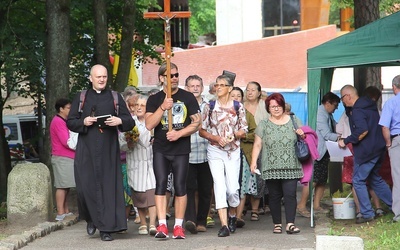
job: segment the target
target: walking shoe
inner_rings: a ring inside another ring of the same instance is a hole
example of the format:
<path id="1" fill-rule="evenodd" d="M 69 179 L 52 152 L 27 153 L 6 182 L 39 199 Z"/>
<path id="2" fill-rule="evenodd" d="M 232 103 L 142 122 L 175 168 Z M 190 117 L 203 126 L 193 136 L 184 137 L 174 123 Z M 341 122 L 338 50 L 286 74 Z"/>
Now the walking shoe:
<path id="1" fill-rule="evenodd" d="M 173 238 L 176 239 L 185 239 L 184 229 L 181 226 L 177 225 L 175 226 L 174 227 L 173 234 Z"/>
<path id="2" fill-rule="evenodd" d="M 207 217 L 206 223 L 206 227 L 209 228 L 211 228 L 215 226 L 215 222 L 212 217 Z"/>
<path id="3" fill-rule="evenodd" d="M 55 219 L 57 221 L 63 221 L 66 216 L 66 214 L 61 214 L 63 215 L 57 215 Z"/>
<path id="4" fill-rule="evenodd" d="M 230 232 L 227 226 L 223 226 L 218 232 L 218 237 L 226 237 L 230 235 Z"/>
<path id="5" fill-rule="evenodd" d="M 203 225 L 197 225 L 197 231 L 200 232 L 206 232 L 207 230 L 205 226 Z"/>
<path id="6" fill-rule="evenodd" d="M 154 225 L 150 225 L 149 228 L 149 234 L 153 236 L 157 233 L 157 230 L 155 226 Z"/>
<path id="7" fill-rule="evenodd" d="M 228 222 L 229 231 L 232 233 L 234 233 L 236 230 L 236 226 L 237 218 L 235 217 L 229 217 Z"/>
<path id="8" fill-rule="evenodd" d="M 168 235 L 168 229 L 166 225 L 165 224 L 161 224 L 157 227 L 157 231 L 155 235 L 155 238 L 164 239 L 162 238 L 166 238 L 170 237 Z"/>
<path id="9" fill-rule="evenodd" d="M 190 221 L 186 221 L 185 226 L 186 230 L 187 230 L 192 234 L 197 234 L 197 230 L 196 225 L 194 222 L 189 220 Z"/>
<path id="10" fill-rule="evenodd" d="M 379 208 L 375 210 L 375 218 L 384 216 L 385 214 L 386 216 L 386 212 L 381 208 Z"/>
<path id="11" fill-rule="evenodd" d="M 362 217 L 358 217 L 357 219 L 356 217 L 356 224 L 359 224 L 367 222 L 374 220 L 374 217 L 366 218 Z"/>

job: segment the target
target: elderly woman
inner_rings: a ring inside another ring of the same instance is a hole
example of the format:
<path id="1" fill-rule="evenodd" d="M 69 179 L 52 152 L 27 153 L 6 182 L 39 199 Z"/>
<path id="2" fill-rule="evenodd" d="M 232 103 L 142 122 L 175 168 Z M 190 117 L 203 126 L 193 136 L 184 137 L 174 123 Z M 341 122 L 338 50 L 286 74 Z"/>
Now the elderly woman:
<path id="1" fill-rule="evenodd" d="M 269 204 L 274 226 L 273 233 L 282 233 L 281 199 L 284 198 L 285 213 L 286 219 L 286 233 L 291 234 L 299 233 L 300 229 L 295 226 L 296 204 L 297 204 L 296 197 L 297 182 L 303 175 L 301 164 L 295 154 L 295 150 L 294 145 L 297 139 L 296 134 L 305 137 L 304 132 L 300 129 L 295 130 L 290 116 L 285 113 L 285 101 L 283 96 L 279 93 L 273 93 L 265 100 L 266 109 L 270 116 L 269 118 L 261 121 L 256 128 L 250 168 L 253 174 L 257 168 L 257 159 L 262 149 L 261 172 L 261 177 L 266 180 L 266 184 L 269 190 Z M 300 128 L 301 126 L 300 121 L 294 116 L 295 121 Z"/>
<path id="2" fill-rule="evenodd" d="M 233 88 L 229 78 L 224 75 L 217 77 L 215 86 L 217 99 L 216 101 L 210 101 L 210 104 L 205 106 L 202 112 L 202 126 L 199 131 L 200 136 L 208 140 L 207 156 L 214 183 L 214 190 L 216 206 L 222 226 L 218 233 L 218 237 L 225 237 L 236 231 L 236 207 L 240 204 L 239 193 L 240 152 L 240 138 L 245 138 L 247 130 L 247 123 L 245 117 L 245 110 L 242 104 L 230 98 L 230 94 Z M 227 209 L 229 203 L 229 224 L 227 220 L 228 216 Z"/>

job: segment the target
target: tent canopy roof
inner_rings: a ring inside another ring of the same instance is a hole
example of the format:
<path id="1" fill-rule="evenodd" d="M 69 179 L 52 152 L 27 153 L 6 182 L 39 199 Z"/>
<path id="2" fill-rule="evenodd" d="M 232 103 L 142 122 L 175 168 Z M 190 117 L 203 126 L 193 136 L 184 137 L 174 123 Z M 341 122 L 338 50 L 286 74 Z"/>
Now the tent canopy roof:
<path id="1" fill-rule="evenodd" d="M 324 94 L 331 90 L 331 84 L 334 68 L 349 67 L 367 67 L 372 66 L 376 67 L 387 66 L 400 66 L 400 11 L 393 14 L 375 21 L 356 30 L 307 50 L 307 65 L 308 71 L 307 75 L 308 81 L 308 124 L 315 129 L 316 125 L 316 115 L 319 101 Z"/>
<path id="2" fill-rule="evenodd" d="M 336 68 L 341 67 L 356 67 L 379 66 L 400 66 L 400 11 L 385 17 L 339 37 L 308 50 L 308 69 Z"/>

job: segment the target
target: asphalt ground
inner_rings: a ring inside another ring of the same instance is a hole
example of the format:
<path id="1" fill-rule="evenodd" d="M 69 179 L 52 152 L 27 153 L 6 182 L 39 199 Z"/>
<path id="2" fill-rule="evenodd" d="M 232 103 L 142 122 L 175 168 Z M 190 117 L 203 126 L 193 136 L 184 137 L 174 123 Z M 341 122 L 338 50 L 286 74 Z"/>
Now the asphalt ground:
<path id="1" fill-rule="evenodd" d="M 46 249 L 148 249 L 156 250 L 167 249 L 195 249 L 199 250 L 218 249 L 238 249 L 242 250 L 255 249 L 315 249 L 315 242 L 316 234 L 326 234 L 327 230 L 327 215 L 319 215 L 320 217 L 314 217 L 314 227 L 311 227 L 310 219 L 298 216 L 297 215 L 295 223 L 302 231 L 298 234 L 286 234 L 284 227 L 282 234 L 273 234 L 273 225 L 271 217 L 269 213 L 259 216 L 260 221 L 250 221 L 250 211 L 245 216 L 246 225 L 242 228 L 238 228 L 236 232 L 227 237 L 216 237 L 220 226 L 218 216 L 214 215 L 216 224 L 214 228 L 208 228 L 206 232 L 195 234 L 186 233 L 186 239 L 172 239 L 172 233 L 174 221 L 173 217 L 168 220 L 168 225 L 170 238 L 166 240 L 155 239 L 152 235 L 138 235 L 138 229 L 139 225 L 135 224 L 133 220 L 129 220 L 128 225 L 128 231 L 124 234 L 112 234 L 114 241 L 104 242 L 100 240 L 100 236 L 98 231 L 92 236 L 87 235 L 86 230 L 86 221 L 80 221 L 71 226 L 67 226 L 60 230 L 54 231 L 44 237 L 37 239 L 22 248 L 25 250 Z M 299 187 L 298 196 L 299 200 L 301 190 Z"/>

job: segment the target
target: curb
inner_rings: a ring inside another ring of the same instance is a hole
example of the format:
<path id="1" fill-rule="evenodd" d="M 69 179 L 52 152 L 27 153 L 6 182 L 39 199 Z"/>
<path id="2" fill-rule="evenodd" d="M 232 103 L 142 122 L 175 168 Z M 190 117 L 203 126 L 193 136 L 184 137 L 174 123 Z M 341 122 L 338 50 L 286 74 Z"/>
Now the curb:
<path id="1" fill-rule="evenodd" d="M 43 237 L 55 231 L 63 229 L 64 227 L 71 226 L 77 223 L 78 217 L 74 215 L 70 216 L 62 221 L 54 222 L 49 222 L 39 223 L 34 227 L 29 230 L 17 235 L 11 235 L 4 239 L 0 240 L 0 250 L 16 250 L 21 248 L 25 246 L 29 243 L 34 241 L 35 239 Z"/>

